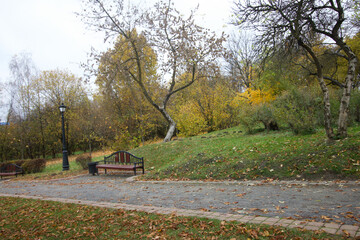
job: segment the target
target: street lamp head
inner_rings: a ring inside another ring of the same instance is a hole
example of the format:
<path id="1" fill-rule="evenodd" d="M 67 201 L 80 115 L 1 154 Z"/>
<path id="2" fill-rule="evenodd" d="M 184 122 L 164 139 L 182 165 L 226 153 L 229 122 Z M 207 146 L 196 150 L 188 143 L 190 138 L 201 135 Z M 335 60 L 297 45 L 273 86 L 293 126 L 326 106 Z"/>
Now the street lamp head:
<path id="1" fill-rule="evenodd" d="M 61 113 L 65 112 L 66 108 L 66 107 L 62 102 L 61 105 L 59 107 Z"/>

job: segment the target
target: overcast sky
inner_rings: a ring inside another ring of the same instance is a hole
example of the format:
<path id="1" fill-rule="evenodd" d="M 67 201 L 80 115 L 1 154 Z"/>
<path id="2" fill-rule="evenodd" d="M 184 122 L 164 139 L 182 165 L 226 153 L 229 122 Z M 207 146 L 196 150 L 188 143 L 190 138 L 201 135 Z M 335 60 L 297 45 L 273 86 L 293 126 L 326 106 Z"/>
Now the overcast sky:
<path id="1" fill-rule="evenodd" d="M 4 83 L 9 80 L 10 74 L 8 65 L 13 56 L 22 52 L 30 53 L 35 64 L 39 70 L 66 69 L 82 78 L 83 70 L 80 66 L 80 62 L 86 62 L 88 54 L 93 46 L 96 49 L 105 49 L 105 45 L 101 34 L 92 32 L 86 29 L 85 26 L 75 14 L 75 12 L 81 12 L 81 0 L 2 0 L 0 11 L 0 27 L 1 31 L 0 44 L 0 82 Z M 180 12 L 184 12 L 185 14 L 199 4 L 198 19 L 198 25 L 205 27 L 218 32 L 229 30 L 228 22 L 231 14 L 231 8 L 233 0 L 174 0 L 175 6 Z M 131 3 L 140 1 L 144 5 L 152 6 L 155 0 L 125 0 Z M 0 120 L 4 113 L 0 113 Z"/>
<path id="2" fill-rule="evenodd" d="M 81 77 L 82 71 L 79 65 L 80 62 L 85 62 L 92 46 L 98 49 L 104 49 L 104 45 L 102 35 L 87 30 L 82 22 L 74 13 L 81 11 L 81 0 L 2 0 L 0 12 L 0 27 L 1 31 L 0 44 L 0 80 L 3 82 L 9 79 L 9 70 L 8 65 L 13 55 L 23 52 L 30 53 L 35 64 L 40 70 L 61 69 L 67 69 Z M 182 12 L 192 8 L 199 4 L 198 19 L 200 20 L 198 24 L 216 31 L 227 30 L 225 26 L 229 19 L 232 0 L 174 0 L 176 7 Z M 154 0 L 145 1 L 150 5 Z M 133 2 L 136 0 L 129 0 L 128 1 Z"/>

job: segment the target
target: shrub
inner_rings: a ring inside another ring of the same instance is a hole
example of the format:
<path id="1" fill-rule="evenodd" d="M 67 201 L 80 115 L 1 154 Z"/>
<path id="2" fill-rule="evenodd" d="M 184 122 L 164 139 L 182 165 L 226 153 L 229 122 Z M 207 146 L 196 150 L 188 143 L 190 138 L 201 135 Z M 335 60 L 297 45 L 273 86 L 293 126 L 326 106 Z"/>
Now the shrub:
<path id="1" fill-rule="evenodd" d="M 42 172 L 45 168 L 46 164 L 46 160 L 44 159 L 28 159 L 30 160 L 25 160 L 21 165 L 25 173 L 35 173 Z M 21 163 L 20 161 L 17 163 Z"/>
<path id="2" fill-rule="evenodd" d="M 274 113 L 276 118 L 278 122 L 282 122 L 287 123 L 295 134 L 307 134 L 314 133 L 319 125 L 319 115 L 322 111 L 322 99 L 318 97 L 312 92 L 308 89 L 294 89 L 286 92 L 281 96 L 275 100 L 273 104 L 275 110 Z"/>
<path id="3" fill-rule="evenodd" d="M 241 125 L 245 128 L 247 133 L 253 133 L 255 129 L 255 128 L 258 124 L 256 113 L 257 109 L 257 107 L 252 106 L 249 104 L 246 103 L 241 106 L 241 109 L 238 116 L 240 125 Z"/>
<path id="4" fill-rule="evenodd" d="M 87 169 L 88 169 L 88 163 L 92 161 L 90 160 L 92 160 L 90 155 L 88 154 L 84 154 L 79 156 L 76 158 L 76 163 L 80 165 L 84 170 Z"/>
<path id="5" fill-rule="evenodd" d="M 273 111 L 270 104 L 269 103 L 265 103 L 257 106 L 256 107 L 256 117 L 257 121 L 261 122 L 264 126 L 265 130 L 269 131 L 272 130 L 279 130 L 279 128 L 274 116 Z"/>

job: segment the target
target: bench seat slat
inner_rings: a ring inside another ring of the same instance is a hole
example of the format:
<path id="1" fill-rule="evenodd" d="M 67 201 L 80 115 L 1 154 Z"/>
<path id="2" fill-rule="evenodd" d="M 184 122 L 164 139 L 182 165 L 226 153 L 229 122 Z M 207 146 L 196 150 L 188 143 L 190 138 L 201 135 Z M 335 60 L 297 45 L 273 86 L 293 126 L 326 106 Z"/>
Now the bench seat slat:
<path id="1" fill-rule="evenodd" d="M 0 176 L 14 176 L 20 173 L 14 172 L 0 172 Z"/>
<path id="2" fill-rule="evenodd" d="M 111 164 L 99 164 L 101 165 L 96 165 L 96 168 L 113 169 L 120 169 L 129 170 L 133 170 L 135 167 L 134 165 L 127 165 Z M 142 166 L 136 166 L 137 169 L 138 168 L 142 168 Z"/>

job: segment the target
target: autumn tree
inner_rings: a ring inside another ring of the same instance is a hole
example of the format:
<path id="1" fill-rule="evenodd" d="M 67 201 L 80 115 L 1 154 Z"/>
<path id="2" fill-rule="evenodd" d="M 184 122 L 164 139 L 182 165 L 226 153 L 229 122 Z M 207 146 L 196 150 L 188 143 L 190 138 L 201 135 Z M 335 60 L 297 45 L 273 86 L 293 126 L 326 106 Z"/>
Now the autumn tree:
<path id="1" fill-rule="evenodd" d="M 9 114 L 8 118 L 13 122 L 15 122 L 18 126 L 15 130 L 16 136 L 14 136 L 14 144 L 20 153 L 22 160 L 29 150 L 29 144 L 31 140 L 30 136 L 30 132 L 32 129 L 30 120 L 28 121 L 31 116 L 33 96 L 30 91 L 31 86 L 32 82 L 37 75 L 38 71 L 32 59 L 30 54 L 26 53 L 20 53 L 22 54 L 14 55 L 10 62 L 9 66 L 11 75 L 11 80 L 9 83 L 10 100 L 9 109 Z"/>
<path id="2" fill-rule="evenodd" d="M 217 59 L 222 52 L 222 47 L 223 37 L 217 38 L 215 34 L 195 24 L 194 19 L 194 11 L 186 18 L 175 9 L 172 1 L 156 3 L 151 10 L 142 11 L 140 7 L 126 7 L 123 1 L 114 1 L 88 0 L 82 15 L 84 22 L 98 31 L 104 32 L 107 40 L 111 36 L 121 37 L 129 47 L 129 54 L 127 59 L 119 59 L 118 67 L 118 71 L 123 73 L 139 86 L 146 99 L 156 110 L 160 112 L 169 125 L 167 133 L 164 139 L 165 142 L 170 141 L 176 129 L 176 123 L 173 118 L 169 113 L 167 109 L 170 100 L 173 95 L 189 87 L 196 81 L 203 76 L 204 71 Z M 144 73 L 146 72 L 147 51 L 143 51 L 149 46 L 156 54 L 157 66 L 156 81 L 167 89 L 159 96 L 157 90 L 149 88 L 146 84 Z M 184 81 L 180 78 L 185 73 L 190 73 L 191 76 L 188 81 Z"/>
<path id="3" fill-rule="evenodd" d="M 210 132 L 230 127 L 234 125 L 233 119 L 233 110 L 230 105 L 230 103 L 235 94 L 235 93 L 229 81 L 221 75 L 209 72 L 208 76 L 214 76 L 216 77 L 203 78 L 198 81 L 191 87 L 181 92 L 175 99 L 175 107 L 171 109 L 171 112 L 178 123 L 178 129 L 181 135 L 187 136 L 191 136 L 206 132 Z"/>
<path id="4" fill-rule="evenodd" d="M 63 103 L 67 106 L 66 117 L 66 134 L 68 143 L 69 152 L 71 152 L 78 148 L 78 144 L 83 137 L 82 134 L 81 128 L 87 120 L 80 113 L 81 108 L 88 99 L 87 93 L 82 81 L 82 79 L 67 71 L 57 69 L 57 70 L 42 71 L 38 78 L 34 82 L 38 89 L 39 93 L 42 97 L 42 114 L 47 124 L 44 127 L 46 137 L 47 145 L 54 154 L 59 147 L 61 142 L 59 106 Z"/>
<path id="5" fill-rule="evenodd" d="M 270 52 L 281 46 L 289 47 L 297 45 L 304 49 L 313 63 L 316 67 L 316 73 L 319 84 L 323 93 L 325 126 L 326 134 L 329 139 L 333 139 L 335 135 L 331 123 L 330 97 L 328 88 L 325 81 L 323 67 L 318 54 L 315 49 L 314 41 L 321 35 L 326 38 L 329 44 L 337 45 L 341 51 L 340 55 L 348 61 L 348 69 L 346 77 L 343 84 L 343 94 L 339 111 L 338 128 L 338 137 L 345 137 L 347 134 L 347 124 L 351 89 L 355 76 L 355 70 L 357 62 L 357 58 L 353 51 L 345 42 L 343 37 L 349 23 L 350 17 L 346 18 L 347 11 L 354 5 L 353 1 L 328 0 L 324 1 L 298 0 L 295 1 L 249 0 L 237 2 L 235 11 L 236 17 L 236 25 L 245 25 L 259 32 L 259 37 L 257 42 L 259 47 Z"/>
<path id="6" fill-rule="evenodd" d="M 159 114 L 154 114 L 153 107 L 147 100 L 142 92 L 141 88 L 128 73 L 130 70 L 137 78 L 137 66 L 131 61 L 126 61 L 132 57 L 132 53 L 130 44 L 123 36 L 119 36 L 116 41 L 113 48 L 109 49 L 101 55 L 97 71 L 96 84 L 98 85 L 100 94 L 102 101 L 106 102 L 105 109 L 114 124 L 112 127 L 114 132 L 117 136 L 117 140 L 114 143 L 114 147 L 125 148 L 137 146 L 140 141 L 143 142 L 150 137 L 154 137 L 154 132 L 157 127 L 158 119 L 163 117 Z M 157 60 L 155 52 L 149 46 L 144 45 L 142 49 L 143 56 L 142 67 L 143 71 L 141 76 L 144 86 L 154 94 L 156 94 L 155 99 L 164 92 L 164 88 L 156 81 L 157 75 Z M 137 34 L 136 29 L 131 33 L 135 38 L 143 39 L 140 41 L 145 41 L 144 37 Z"/>

